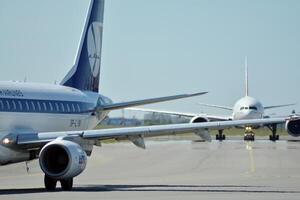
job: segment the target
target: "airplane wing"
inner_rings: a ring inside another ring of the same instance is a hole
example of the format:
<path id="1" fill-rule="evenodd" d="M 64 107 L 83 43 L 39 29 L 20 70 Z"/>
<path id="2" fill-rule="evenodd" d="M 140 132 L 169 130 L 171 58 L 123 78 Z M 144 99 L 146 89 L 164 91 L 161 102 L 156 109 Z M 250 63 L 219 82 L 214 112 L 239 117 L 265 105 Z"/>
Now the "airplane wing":
<path id="1" fill-rule="evenodd" d="M 174 115 L 182 117 L 188 117 L 192 118 L 197 117 L 203 117 L 208 119 L 211 121 L 224 121 L 231 120 L 231 117 L 229 116 L 221 116 L 209 115 L 202 113 L 199 114 L 195 113 L 178 112 L 172 111 L 166 111 L 153 109 L 143 108 L 131 107 L 133 108 L 125 108 L 125 110 L 135 111 L 148 112 L 154 113 L 165 114 Z"/>
<path id="2" fill-rule="evenodd" d="M 2 144 L 9 147 L 27 150 L 35 149 L 39 149 L 47 143 L 59 138 L 69 140 L 67 139 L 78 138 L 84 140 L 90 140 L 88 141 L 99 140 L 114 139 L 118 140 L 127 139 L 131 141 L 139 147 L 145 148 L 143 137 L 153 137 L 158 136 L 180 134 L 193 132 L 199 135 L 207 141 L 211 141 L 211 137 L 209 133 L 202 130 L 213 129 L 217 130 L 224 129 L 238 126 L 249 125 L 247 126 L 256 125 L 265 125 L 283 123 L 292 118 L 269 118 L 267 119 L 244 120 L 211 122 L 197 123 L 177 124 L 167 125 L 145 126 L 138 127 L 118 128 L 95 130 L 76 131 L 58 132 L 41 133 L 27 134 L 9 134 L 2 139 Z"/>
<path id="3" fill-rule="evenodd" d="M 209 107 L 223 109 L 223 110 L 227 110 L 231 111 L 234 109 L 231 107 L 219 105 L 209 104 L 202 103 L 198 103 L 198 105 Z"/>
<path id="4" fill-rule="evenodd" d="M 109 104 L 105 105 L 102 105 L 98 108 L 96 109 L 103 110 L 115 110 L 130 107 L 143 105 L 155 103 L 162 102 L 179 99 L 191 97 L 202 95 L 206 94 L 208 92 L 202 92 L 198 93 L 186 94 L 170 96 L 164 97 L 147 99 L 134 101 L 118 103 Z"/>
<path id="5" fill-rule="evenodd" d="M 130 107 L 132 108 L 125 108 L 125 110 L 136 111 L 147 112 L 163 114 L 175 115 L 179 116 L 188 117 L 194 117 L 200 114 L 192 113 L 179 112 L 171 111 L 160 110 L 144 108 Z"/>
<path id="6" fill-rule="evenodd" d="M 282 107 L 286 107 L 296 105 L 296 103 L 292 103 L 294 104 L 286 104 L 280 105 L 268 106 L 264 107 L 265 110 L 270 109 Z"/>

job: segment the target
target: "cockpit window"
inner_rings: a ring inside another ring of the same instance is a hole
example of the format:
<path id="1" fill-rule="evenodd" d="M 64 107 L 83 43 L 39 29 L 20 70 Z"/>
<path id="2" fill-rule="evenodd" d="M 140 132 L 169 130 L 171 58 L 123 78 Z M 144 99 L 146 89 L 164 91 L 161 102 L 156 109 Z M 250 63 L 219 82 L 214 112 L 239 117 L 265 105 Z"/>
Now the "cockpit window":
<path id="1" fill-rule="evenodd" d="M 257 107 L 253 106 L 250 106 L 249 109 L 252 110 L 258 110 Z"/>
<path id="2" fill-rule="evenodd" d="M 244 110 L 245 108 L 246 107 L 241 107 L 240 110 Z"/>

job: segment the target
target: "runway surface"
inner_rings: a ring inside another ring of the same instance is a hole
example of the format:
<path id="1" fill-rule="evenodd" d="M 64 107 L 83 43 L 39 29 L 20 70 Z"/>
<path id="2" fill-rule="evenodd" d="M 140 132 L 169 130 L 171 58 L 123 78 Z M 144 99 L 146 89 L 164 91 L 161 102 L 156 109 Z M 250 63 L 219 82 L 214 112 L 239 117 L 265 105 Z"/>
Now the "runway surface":
<path id="1" fill-rule="evenodd" d="M 24 163 L 0 167 L 0 199 L 52 199 L 154 199 L 263 199 L 300 199 L 300 142 L 294 142 L 280 141 L 275 143 L 265 140 L 261 140 L 253 142 L 247 142 L 235 140 L 221 142 L 213 141 L 212 143 L 185 141 L 166 141 L 162 142 L 148 141 L 146 150 L 139 149 L 130 143 L 107 144 L 100 148 L 95 148 L 92 156 L 88 161 L 87 169 L 81 175 L 74 179 L 74 190 L 70 192 L 64 192 L 59 190 L 55 192 L 46 192 L 43 188 L 43 175 L 36 161 L 29 163 L 29 173 L 26 172 L 26 168 Z"/>

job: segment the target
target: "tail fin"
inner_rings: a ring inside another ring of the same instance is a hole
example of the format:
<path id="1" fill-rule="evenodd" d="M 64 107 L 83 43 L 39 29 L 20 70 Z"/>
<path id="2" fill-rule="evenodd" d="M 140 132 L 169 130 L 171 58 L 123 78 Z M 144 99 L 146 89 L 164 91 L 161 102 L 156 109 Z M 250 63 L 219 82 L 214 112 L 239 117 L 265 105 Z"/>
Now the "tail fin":
<path id="1" fill-rule="evenodd" d="M 75 64 L 73 67 L 65 77 L 61 83 L 61 85 L 72 87 L 81 90 L 97 92 L 99 91 L 99 82 L 101 59 L 101 52 L 102 40 L 103 24 L 104 4 L 104 0 L 91 0 L 91 2 L 83 34 L 80 43 L 79 51 L 78 51 Z"/>
<path id="2" fill-rule="evenodd" d="M 245 96 L 248 96 L 248 91 L 249 93 L 248 86 L 248 68 L 247 55 L 245 58 Z"/>

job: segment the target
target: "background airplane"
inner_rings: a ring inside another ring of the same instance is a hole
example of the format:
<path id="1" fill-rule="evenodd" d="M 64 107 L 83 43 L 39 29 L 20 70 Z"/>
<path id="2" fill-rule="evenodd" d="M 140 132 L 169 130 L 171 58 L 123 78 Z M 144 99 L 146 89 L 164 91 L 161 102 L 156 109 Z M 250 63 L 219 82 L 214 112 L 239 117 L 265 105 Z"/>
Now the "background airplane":
<path id="1" fill-rule="evenodd" d="M 235 103 L 233 107 L 225 106 L 221 105 L 217 105 L 202 103 L 198 103 L 199 105 L 221 109 L 233 112 L 228 116 L 220 116 L 189 113 L 162 111 L 153 109 L 141 108 L 128 108 L 127 110 L 141 111 L 159 113 L 175 115 L 183 116 L 191 118 L 190 123 L 197 123 L 213 121 L 241 120 L 254 119 L 258 119 L 269 118 L 270 116 L 265 113 L 265 110 L 295 105 L 295 104 L 274 105 L 270 106 L 265 106 L 257 99 L 253 97 L 249 96 L 248 77 L 248 68 L 247 57 L 245 57 L 245 96 L 240 99 Z M 252 129 L 257 127 L 248 126 L 244 126 L 245 132 L 244 140 L 254 140 L 255 135 Z M 277 129 L 276 123 L 272 125 L 266 125 L 272 131 L 272 135 L 268 136 L 270 140 L 275 141 L 279 139 L 279 135 L 276 135 Z M 226 136 L 223 134 L 223 130 L 219 130 L 219 132 L 216 136 L 216 140 L 225 140 Z"/>

